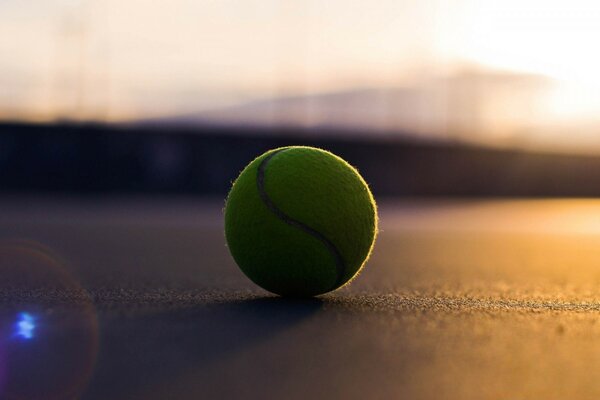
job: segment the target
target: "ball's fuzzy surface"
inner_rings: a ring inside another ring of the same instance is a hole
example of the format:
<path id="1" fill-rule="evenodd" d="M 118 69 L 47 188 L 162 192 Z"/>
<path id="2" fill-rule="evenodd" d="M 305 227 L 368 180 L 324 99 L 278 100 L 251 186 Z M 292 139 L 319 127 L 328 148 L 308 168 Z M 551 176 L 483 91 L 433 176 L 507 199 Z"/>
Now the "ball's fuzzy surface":
<path id="1" fill-rule="evenodd" d="M 285 296 L 314 296 L 334 290 L 346 284 L 358 274 L 371 253 L 377 233 L 378 221 L 376 203 L 366 183 L 356 170 L 341 158 L 327 151 L 310 147 L 292 146 L 270 150 L 252 161 L 241 173 L 230 190 L 225 207 L 225 234 L 229 249 L 234 259 L 243 272 L 254 282 L 268 291 Z"/>

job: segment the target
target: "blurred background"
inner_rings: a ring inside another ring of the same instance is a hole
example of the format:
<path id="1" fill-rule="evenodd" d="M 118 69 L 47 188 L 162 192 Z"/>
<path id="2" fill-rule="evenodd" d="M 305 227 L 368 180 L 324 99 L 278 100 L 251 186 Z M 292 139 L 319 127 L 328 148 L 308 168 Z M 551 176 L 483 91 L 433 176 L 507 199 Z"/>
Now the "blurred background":
<path id="1" fill-rule="evenodd" d="M 373 398 L 520 399 L 599 399 L 600 273 L 600 1 L 589 0 L 0 0 L 0 398 L 5 399 L 111 399 L 218 398 L 355 399 Z M 222 213 L 226 192 L 245 165 L 267 149 L 288 145 L 316 145 L 340 155 L 360 170 L 378 201 L 381 231 L 368 267 L 351 286 L 309 302 L 275 299 L 247 280 L 226 249 Z"/>
<path id="2" fill-rule="evenodd" d="M 223 196 L 243 166 L 265 149 L 292 144 L 314 145 L 334 151 L 359 168 L 378 196 L 600 196 L 600 57 L 594 47 L 600 35 L 600 5 L 591 0 L 555 1 L 479 0 L 373 1 L 177 0 L 148 2 L 136 0 L 49 0 L 42 2 L 3 0 L 0 4 L 0 191 L 4 193 L 137 194 L 170 194 Z"/>

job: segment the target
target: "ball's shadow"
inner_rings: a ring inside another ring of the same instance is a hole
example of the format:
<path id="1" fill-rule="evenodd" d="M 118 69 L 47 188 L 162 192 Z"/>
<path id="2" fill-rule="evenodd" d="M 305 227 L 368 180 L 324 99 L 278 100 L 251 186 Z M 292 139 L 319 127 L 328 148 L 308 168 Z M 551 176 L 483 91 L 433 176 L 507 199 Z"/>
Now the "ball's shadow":
<path id="1" fill-rule="evenodd" d="M 266 297 L 203 305 L 181 310 L 172 309 L 146 313 L 139 316 L 108 317 L 103 323 L 101 334 L 101 347 L 95 374 L 88 389 L 86 398 L 113 398 L 136 393 L 147 388 L 149 383 L 158 384 L 162 381 L 167 382 L 190 370 L 199 371 L 210 368 L 216 362 L 245 349 L 271 339 L 316 313 L 322 306 L 322 300 L 313 298 L 307 299 Z"/>

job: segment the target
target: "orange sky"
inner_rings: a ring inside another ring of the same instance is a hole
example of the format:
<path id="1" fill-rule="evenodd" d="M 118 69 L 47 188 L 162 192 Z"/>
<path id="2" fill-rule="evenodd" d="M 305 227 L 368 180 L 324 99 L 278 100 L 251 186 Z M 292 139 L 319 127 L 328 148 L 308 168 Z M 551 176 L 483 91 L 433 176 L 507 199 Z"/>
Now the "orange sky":
<path id="1" fill-rule="evenodd" d="M 212 110 L 262 99 L 308 95 L 362 88 L 411 88 L 431 103 L 418 106 L 419 119 L 432 121 L 426 130 L 461 131 L 462 126 L 448 128 L 448 117 L 436 129 L 435 122 L 441 106 L 457 120 L 469 120 L 471 109 L 446 103 L 455 101 L 445 85 L 455 85 L 464 70 L 490 71 L 491 77 L 499 71 L 529 77 L 537 75 L 549 82 L 545 90 L 487 82 L 477 84 L 480 89 L 471 100 L 484 105 L 476 114 L 483 125 L 477 135 L 485 141 L 520 132 L 527 140 L 575 143 L 585 147 L 596 140 L 600 117 L 600 57 L 594 49 L 600 36 L 600 4 L 594 1 L 482 0 L 373 1 L 185 0 L 156 1 L 130 0 L 77 1 L 73 0 L 48 0 L 41 3 L 6 0 L 0 3 L 0 118 L 53 120 L 58 118 L 95 119 L 115 121 Z"/>

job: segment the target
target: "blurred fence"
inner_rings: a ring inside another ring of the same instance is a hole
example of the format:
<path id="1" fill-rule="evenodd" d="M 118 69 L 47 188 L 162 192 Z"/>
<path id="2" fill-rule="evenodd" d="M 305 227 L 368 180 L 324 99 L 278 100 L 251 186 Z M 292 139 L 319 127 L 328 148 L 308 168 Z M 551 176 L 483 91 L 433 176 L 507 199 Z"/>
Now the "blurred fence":
<path id="1" fill-rule="evenodd" d="M 367 139 L 332 131 L 319 135 L 309 135 L 301 130 L 259 130 L 228 128 L 132 128 L 91 125 L 44 125 L 0 124 L 0 193 L 53 193 L 103 195 L 126 194 L 180 194 L 224 196 L 240 170 L 256 156 L 271 148 L 288 145 L 309 145 L 321 147 L 340 155 L 359 169 L 377 196 L 600 196 L 600 157 L 542 154 L 474 147 L 457 144 L 427 143 L 387 138 Z"/>

